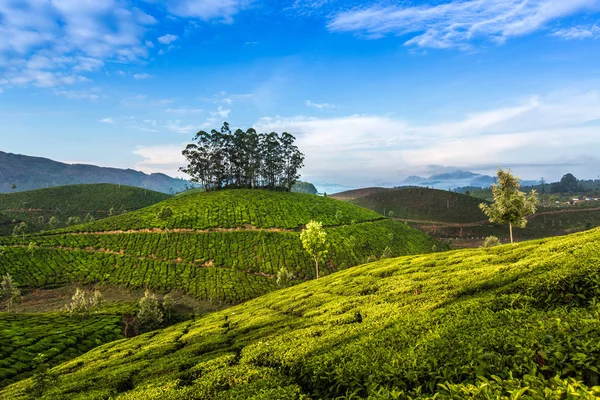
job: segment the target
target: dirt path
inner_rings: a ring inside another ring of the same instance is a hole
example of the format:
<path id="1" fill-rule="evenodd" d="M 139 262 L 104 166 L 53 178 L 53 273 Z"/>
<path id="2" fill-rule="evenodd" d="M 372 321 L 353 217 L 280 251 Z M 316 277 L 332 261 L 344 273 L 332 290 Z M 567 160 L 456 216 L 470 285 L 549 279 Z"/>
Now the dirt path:
<path id="1" fill-rule="evenodd" d="M 166 229 L 162 228 L 143 229 L 121 230 L 86 232 L 50 232 L 46 234 L 41 234 L 40 236 L 76 235 L 102 235 L 125 234 L 148 233 L 204 233 L 227 232 L 275 232 L 279 233 L 286 232 L 296 233 L 301 231 L 305 225 L 301 225 L 296 228 L 261 228 L 250 225 L 245 225 L 240 227 L 228 228 L 191 229 L 185 228 Z M 386 217 L 383 217 L 375 219 L 356 222 L 355 225 L 370 223 L 386 220 Z M 328 225 L 323 227 L 327 229 L 344 227 L 352 225 L 346 224 L 339 224 L 337 225 Z"/>

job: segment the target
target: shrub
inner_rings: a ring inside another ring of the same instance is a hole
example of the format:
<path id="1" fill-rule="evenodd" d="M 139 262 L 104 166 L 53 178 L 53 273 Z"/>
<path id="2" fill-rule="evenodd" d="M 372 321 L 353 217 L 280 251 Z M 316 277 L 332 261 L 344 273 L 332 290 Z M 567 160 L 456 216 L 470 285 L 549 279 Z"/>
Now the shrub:
<path id="1" fill-rule="evenodd" d="M 18 288 L 16 282 L 14 282 L 10 274 L 7 274 L 2 277 L 2 281 L 0 284 L 0 299 L 6 302 L 6 309 L 8 313 L 12 310 L 12 306 L 17 303 L 21 301 L 21 292 Z"/>
<path id="2" fill-rule="evenodd" d="M 84 290 L 77 288 L 74 294 L 71 299 L 71 303 L 67 307 L 67 311 L 73 316 L 81 318 L 88 316 L 91 312 L 92 309 L 100 305 L 102 298 L 101 292 L 98 290 L 96 290 L 92 293 L 88 293 Z"/>
<path id="3" fill-rule="evenodd" d="M 145 332 L 157 329 L 162 326 L 164 319 L 164 313 L 160 306 L 158 297 L 149 290 L 145 290 L 144 296 L 140 299 L 139 304 L 140 308 L 137 315 L 137 324 L 140 332 Z"/>
<path id="4" fill-rule="evenodd" d="M 481 247 L 486 248 L 502 245 L 498 237 L 494 236 L 489 236 L 488 238 L 487 236 Z"/>
<path id="5" fill-rule="evenodd" d="M 295 275 L 285 267 L 281 267 L 283 268 L 280 268 L 277 274 L 277 278 L 276 282 L 277 286 L 282 287 L 286 287 L 290 286 L 292 282 L 295 277 Z"/>

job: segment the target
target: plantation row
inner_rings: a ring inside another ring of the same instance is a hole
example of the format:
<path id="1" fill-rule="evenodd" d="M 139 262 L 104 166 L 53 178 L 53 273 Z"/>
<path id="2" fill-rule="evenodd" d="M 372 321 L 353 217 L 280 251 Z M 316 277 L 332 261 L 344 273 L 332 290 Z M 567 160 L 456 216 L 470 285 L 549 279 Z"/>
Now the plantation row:
<path id="1" fill-rule="evenodd" d="M 600 211 L 584 210 L 579 210 L 575 212 L 571 211 L 552 213 L 544 213 L 531 216 L 526 227 L 522 229 L 515 229 L 515 238 L 522 240 L 561 235 L 592 228 L 600 226 Z M 426 223 L 411 223 L 411 225 L 436 237 L 443 238 L 478 237 L 486 237 L 492 235 L 500 237 L 507 237 L 509 233 L 507 226 L 491 224 L 485 224 L 478 226 L 465 227 L 455 226 L 436 226 Z"/>
<path id="2" fill-rule="evenodd" d="M 244 272 L 276 275 L 280 268 L 285 267 L 300 279 L 314 278 L 314 262 L 302 247 L 298 232 L 236 231 L 234 232 L 184 233 L 143 233 L 88 235 L 59 235 L 4 239 L 1 243 L 10 243 L 28 246 L 32 243 L 37 247 L 50 248 L 85 249 L 96 251 L 122 252 L 127 255 L 169 261 L 182 261 L 202 265 L 231 268 Z M 381 257 L 388 247 L 387 256 L 391 257 L 430 251 L 434 243 L 424 235 L 409 228 L 403 224 L 388 220 L 327 229 L 330 247 L 324 272 L 329 272 L 366 262 L 370 257 L 377 259 Z"/>
<path id="3" fill-rule="evenodd" d="M 326 226 L 344 225 L 356 222 L 376 220 L 382 219 L 381 215 L 343 202 L 308 194 L 239 189 L 204 193 L 195 193 L 176 197 L 144 209 L 85 225 L 68 228 L 67 232 L 86 232 L 151 229 L 156 228 L 207 229 L 252 226 L 262 228 L 273 228 L 296 229 L 313 219 L 320 221 Z M 164 221 L 157 216 L 164 207 L 172 208 L 173 216 Z"/>
<path id="4" fill-rule="evenodd" d="M 122 338 L 120 323 L 122 317 L 115 315 L 95 315 L 85 319 L 72 318 L 65 314 L 58 313 L 50 314 L 14 314 L 0 313 L 0 388 L 12 382 L 26 378 L 31 375 L 36 367 L 36 358 L 40 353 L 45 356 L 44 362 L 51 366 L 57 365 L 85 353 L 95 347 Z"/>
<path id="5" fill-rule="evenodd" d="M 25 222 L 27 227 L 24 233 L 31 233 L 61 228 L 95 219 L 100 219 L 139 209 L 170 198 L 170 195 L 133 187 L 108 184 L 91 184 L 89 185 L 76 185 L 5 194 L 0 194 L 0 236 L 8 236 L 13 234 L 14 226 L 21 222 Z"/>
<path id="6" fill-rule="evenodd" d="M 592 399 L 600 397 L 600 305 L 597 300 L 600 295 L 600 229 L 582 234 L 495 248 L 412 256 L 377 262 L 272 293 L 246 303 L 153 333 L 103 346 L 54 369 L 61 379 L 44 393 L 43 399 L 86 399 L 113 398 L 125 400 L 361 398 L 382 399 Z M 29 382 L 23 380 L 5 389 L 0 395 L 16 400 L 25 399 Z"/>
<path id="7" fill-rule="evenodd" d="M 0 274 L 10 273 L 21 285 L 29 287 L 43 287 L 74 282 L 83 284 L 106 283 L 121 285 L 132 289 L 145 287 L 164 292 L 179 290 L 202 299 L 235 303 L 259 296 L 275 288 L 274 279 L 224 268 L 199 267 L 191 264 L 139 258 L 126 255 L 96 253 L 83 250 L 70 251 L 59 249 L 51 249 L 39 248 L 32 252 L 23 247 L 7 247 L 0 259 Z"/>
<path id="8" fill-rule="evenodd" d="M 423 188 L 407 188 L 405 189 L 384 189 L 376 191 L 368 195 L 350 200 L 351 203 L 395 218 L 432 221 L 465 223 L 486 220 L 485 216 L 478 207 L 484 201 L 467 195 L 452 192 Z"/>

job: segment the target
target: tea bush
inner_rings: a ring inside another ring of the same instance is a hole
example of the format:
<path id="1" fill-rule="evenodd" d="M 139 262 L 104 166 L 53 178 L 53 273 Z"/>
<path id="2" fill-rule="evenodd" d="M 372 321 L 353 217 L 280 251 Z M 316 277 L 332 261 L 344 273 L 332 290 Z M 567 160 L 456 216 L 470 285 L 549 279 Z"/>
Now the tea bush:
<path id="1" fill-rule="evenodd" d="M 91 399 L 104 398 L 129 399 L 300 399 L 359 398 L 384 399 L 517 399 L 593 399 L 600 396 L 600 301 L 600 229 L 585 233 L 507 246 L 402 257 L 377 261 L 274 292 L 249 302 L 190 321 L 95 349 L 51 370 L 59 376 L 57 384 L 45 391 L 41 399 Z M 12 399 L 25 399 L 31 382 L 27 380 L 6 387 L 0 395 Z"/>

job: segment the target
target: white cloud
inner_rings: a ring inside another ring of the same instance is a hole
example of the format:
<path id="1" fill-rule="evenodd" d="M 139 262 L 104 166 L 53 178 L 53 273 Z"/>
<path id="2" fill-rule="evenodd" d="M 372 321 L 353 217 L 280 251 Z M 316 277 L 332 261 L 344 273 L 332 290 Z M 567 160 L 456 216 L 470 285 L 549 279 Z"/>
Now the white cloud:
<path id="1" fill-rule="evenodd" d="M 113 118 L 109 117 L 108 118 L 100 119 L 99 122 L 107 124 L 114 124 L 114 122 L 115 122 Z"/>
<path id="2" fill-rule="evenodd" d="M 165 128 L 174 132 L 185 134 L 187 134 L 191 133 L 198 128 L 196 127 L 198 126 L 190 125 L 192 124 L 184 125 L 181 120 L 176 120 L 174 121 L 168 121 L 166 125 L 165 124 Z"/>
<path id="3" fill-rule="evenodd" d="M 0 88 L 0 93 L 3 93 L 4 92 L 3 88 Z"/>
<path id="4" fill-rule="evenodd" d="M 176 35 L 171 34 L 167 34 L 163 36 L 162 36 L 157 39 L 160 43 L 167 45 L 170 44 L 178 39 L 178 36 Z"/>
<path id="5" fill-rule="evenodd" d="M 149 48 L 154 48 L 155 46 L 153 42 L 148 40 L 148 41 L 145 42 L 145 46 Z"/>
<path id="6" fill-rule="evenodd" d="M 211 115 L 214 117 L 218 116 L 222 118 L 228 118 L 229 115 L 231 111 L 230 109 L 225 109 L 221 106 L 219 106 L 216 112 L 211 112 Z"/>
<path id="7" fill-rule="evenodd" d="M 44 1 L 34 0 L 24 0 L 19 2 L 0 2 L 0 19 L 4 22 L 0 26 L 0 57 L 5 57 L 11 61 L 4 69 L 3 74 L 13 85 L 35 84 L 39 86 L 55 86 L 76 83 L 81 80 L 75 73 L 93 71 L 102 67 L 106 61 L 133 62 L 146 56 L 147 52 L 141 41 L 147 25 L 154 24 L 156 20 L 139 9 L 127 7 L 126 2 L 119 0 L 89 1 L 67 0 Z"/>
<path id="8" fill-rule="evenodd" d="M 216 19 L 226 23 L 232 23 L 234 14 L 235 15 L 240 11 L 250 6 L 254 0 L 170 0 L 166 2 L 168 10 L 173 14 L 180 17 L 191 18 L 195 18 L 206 21 Z"/>
<path id="9" fill-rule="evenodd" d="M 336 106 L 335 104 L 323 103 L 315 103 L 310 100 L 306 100 L 306 105 L 311 108 L 315 108 L 320 110 L 336 108 Z"/>
<path id="10" fill-rule="evenodd" d="M 177 176 L 184 177 L 186 176 L 177 169 L 185 165 L 185 159 L 181 153 L 187 144 L 183 144 L 177 145 L 138 146 L 132 153 L 144 158 L 135 165 L 135 169 L 137 169 L 147 173 L 155 173 L 160 172 L 165 173 L 171 176 Z"/>
<path id="11" fill-rule="evenodd" d="M 421 125 L 385 116 L 356 115 L 338 118 L 277 117 L 260 119 L 254 126 L 259 131 L 287 131 L 297 136 L 297 144 L 306 155 L 305 167 L 302 172 L 305 177 L 321 183 L 334 181 L 341 184 L 368 185 L 378 180 L 398 182 L 405 176 L 429 170 L 431 165 L 450 166 L 468 169 L 487 168 L 491 170 L 501 165 L 550 163 L 570 157 L 584 162 L 594 159 L 593 149 L 600 146 L 598 131 L 600 124 L 600 93 L 594 91 L 586 93 L 560 93 L 531 97 L 512 106 L 469 114 L 460 120 Z"/>
<path id="12" fill-rule="evenodd" d="M 483 38 L 500 43 L 512 37 L 528 34 L 545 27 L 549 22 L 581 12 L 598 8 L 600 0 L 456 0 L 434 5 L 422 5 L 410 7 L 400 6 L 371 6 L 340 12 L 333 17 L 327 27 L 333 32 L 355 32 L 370 38 L 378 38 L 388 35 L 413 35 L 405 44 L 436 48 L 468 47 L 472 41 Z"/>
<path id="13" fill-rule="evenodd" d="M 100 91 L 95 88 L 87 90 L 55 90 L 53 94 L 65 97 L 69 99 L 80 100 L 86 100 L 95 101 L 99 99 L 100 95 L 99 96 Z"/>
<path id="14" fill-rule="evenodd" d="M 134 79 L 138 80 L 142 80 L 149 79 L 155 76 L 145 73 L 138 73 L 140 74 L 135 74 L 133 75 Z"/>
<path id="15" fill-rule="evenodd" d="M 579 25 L 568 28 L 557 30 L 552 33 L 552 37 L 553 36 L 559 37 L 567 40 L 582 39 L 595 39 L 600 38 L 600 27 L 597 25 Z"/>

